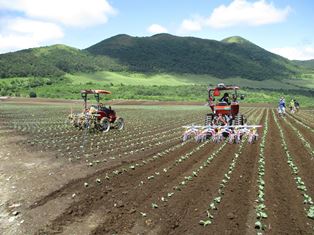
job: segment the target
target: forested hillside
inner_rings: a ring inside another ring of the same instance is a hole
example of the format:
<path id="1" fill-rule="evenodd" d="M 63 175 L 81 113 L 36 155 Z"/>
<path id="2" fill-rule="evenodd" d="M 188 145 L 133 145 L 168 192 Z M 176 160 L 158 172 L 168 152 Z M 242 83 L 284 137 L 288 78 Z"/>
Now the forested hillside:
<path id="1" fill-rule="evenodd" d="M 232 77 L 236 76 L 256 80 L 288 78 L 298 73 L 298 67 L 285 58 L 279 56 L 269 52 L 240 37 L 233 37 L 220 41 L 188 37 L 179 37 L 167 34 L 160 34 L 150 37 L 133 37 L 126 35 L 119 35 L 105 40 L 86 49 L 89 52 L 95 55 L 103 55 L 117 59 L 122 64 L 128 66 L 130 70 L 147 73 L 156 73 L 160 72 L 202 74 L 209 74 L 221 78 Z"/>
<path id="2" fill-rule="evenodd" d="M 220 41 L 188 37 L 180 37 L 167 34 L 159 34 L 149 37 L 133 37 L 126 35 L 118 35 L 102 41 L 84 50 L 77 49 L 63 45 L 56 45 L 47 47 L 35 48 L 0 55 L 0 78 L 21 77 L 56 77 L 61 76 L 67 73 L 73 73 L 85 72 L 92 73 L 96 71 L 118 71 L 137 72 L 149 74 L 163 73 L 209 75 L 219 78 L 239 77 L 252 80 L 279 79 L 294 77 L 299 73 L 301 67 L 290 61 L 282 57 L 269 52 L 248 41 L 240 37 L 231 37 Z"/>
<path id="3" fill-rule="evenodd" d="M 0 54 L 0 78 L 19 77 L 26 77 L 30 76 L 41 77 L 60 76 L 67 73 L 84 72 L 93 72 L 99 70 L 121 70 L 121 67 L 112 59 L 105 56 L 98 56 L 90 55 L 88 52 L 63 45 L 53 45 L 55 46 L 27 49 L 12 53 Z"/>

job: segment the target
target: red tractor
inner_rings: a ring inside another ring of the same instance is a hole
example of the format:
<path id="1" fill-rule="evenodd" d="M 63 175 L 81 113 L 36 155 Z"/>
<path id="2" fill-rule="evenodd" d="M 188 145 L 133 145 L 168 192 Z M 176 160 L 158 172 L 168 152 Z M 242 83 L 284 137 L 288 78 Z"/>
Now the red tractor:
<path id="1" fill-rule="evenodd" d="M 242 125 L 246 124 L 246 119 L 243 115 L 239 113 L 239 105 L 238 98 L 242 100 L 244 99 L 244 96 L 242 95 L 239 97 L 238 96 L 237 90 L 239 90 L 239 86 L 225 86 L 222 82 L 213 88 L 208 88 L 208 97 L 209 106 L 213 113 L 206 114 L 205 121 L 205 126 L 209 125 L 213 126 L 214 125 L 219 126 L 224 125 L 228 125 L 233 126 Z M 216 105 L 214 102 L 216 98 L 214 97 L 220 97 L 216 103 Z M 232 94 L 229 94 L 231 90 Z"/>
<path id="2" fill-rule="evenodd" d="M 240 143 L 245 135 L 250 143 L 254 143 L 258 137 L 257 128 L 262 127 L 259 125 L 247 125 L 245 116 L 239 113 L 239 106 L 238 97 L 242 100 L 245 99 L 243 95 L 238 96 L 237 90 L 239 90 L 239 86 L 225 86 L 222 82 L 213 88 L 209 87 L 208 90 L 208 104 L 211 109 L 212 113 L 206 114 L 205 119 L 205 126 L 191 124 L 193 125 L 183 126 L 185 130 L 183 134 L 183 141 L 187 141 L 190 137 L 194 137 L 197 142 L 211 140 L 216 143 L 226 140 L 230 143 Z M 216 98 L 214 97 L 220 97 L 216 103 L 214 102 Z"/>
<path id="3" fill-rule="evenodd" d="M 84 101 L 84 109 L 82 113 L 76 114 L 70 114 L 69 118 L 71 122 L 75 127 L 79 127 L 81 129 L 94 129 L 105 132 L 109 131 L 111 127 L 121 130 L 124 128 L 124 122 L 123 118 L 117 116 L 115 111 L 109 106 L 108 108 L 100 102 L 100 94 L 111 94 L 111 91 L 101 90 L 81 90 L 81 95 Z M 94 95 L 96 99 L 97 103 L 96 105 L 91 105 L 88 109 L 87 104 L 87 96 L 91 94 Z"/>

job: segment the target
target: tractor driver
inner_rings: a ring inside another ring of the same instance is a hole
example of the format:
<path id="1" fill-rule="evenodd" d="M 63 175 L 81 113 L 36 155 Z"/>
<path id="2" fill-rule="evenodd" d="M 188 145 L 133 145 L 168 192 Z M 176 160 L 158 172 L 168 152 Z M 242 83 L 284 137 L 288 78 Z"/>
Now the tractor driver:
<path id="1" fill-rule="evenodd" d="M 110 105 L 108 109 L 103 103 L 100 103 L 99 106 L 101 111 L 103 111 L 108 114 L 111 112 L 111 107 Z"/>
<path id="2" fill-rule="evenodd" d="M 226 104 L 230 105 L 229 99 L 229 95 L 226 91 L 226 94 L 225 92 L 222 98 L 221 97 L 219 101 L 221 102 L 225 102 Z"/>
<path id="3" fill-rule="evenodd" d="M 99 108 L 102 112 L 105 108 L 105 107 L 103 103 L 99 103 Z"/>

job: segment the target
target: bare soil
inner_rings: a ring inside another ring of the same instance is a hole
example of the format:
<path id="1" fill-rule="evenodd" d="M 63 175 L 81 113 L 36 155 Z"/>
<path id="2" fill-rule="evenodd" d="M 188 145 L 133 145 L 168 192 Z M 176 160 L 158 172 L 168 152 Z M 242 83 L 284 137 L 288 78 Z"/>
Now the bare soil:
<path id="1" fill-rule="evenodd" d="M 23 134 L 11 129 L 0 127 L 0 201 L 0 229 L 3 234 L 257 234 L 254 228 L 255 218 L 255 202 L 257 194 L 256 182 L 260 142 L 250 145 L 246 143 L 225 190 L 222 200 L 214 214 L 213 224 L 204 227 L 198 224 L 204 218 L 209 204 L 216 195 L 221 181 L 226 173 L 234 155 L 240 147 L 235 144 L 227 144 L 208 166 L 203 170 L 187 185 L 178 190 L 173 188 L 206 160 L 208 156 L 218 149 L 221 144 L 206 143 L 201 149 L 195 150 L 200 144 L 192 141 L 182 145 L 179 138 L 114 161 L 110 161 L 95 167 L 87 167 L 85 162 L 72 163 L 65 158 L 56 158 L 55 150 L 47 151 L 38 146 L 30 146 L 26 141 L 32 134 Z M 308 218 L 304 210 L 302 195 L 297 189 L 282 147 L 279 134 L 273 117 L 269 111 L 269 131 L 266 138 L 265 155 L 266 163 L 265 172 L 265 195 L 268 217 L 265 221 L 266 225 L 265 234 L 314 234 L 314 221 Z M 288 147 L 300 171 L 300 175 L 308 187 L 308 192 L 314 199 L 314 189 L 313 160 L 294 132 L 285 122 L 281 121 Z M 287 118 L 293 125 L 298 128 L 307 140 L 313 144 L 313 133 Z M 190 152 L 196 150 L 182 163 L 177 162 L 178 158 Z M 108 173 L 122 169 L 128 169 L 116 174 L 107 179 Z M 33 102 L 33 100 L 15 99 L 18 104 Z M 36 99 L 39 104 L 51 104 L 47 99 Z M 176 192 L 165 201 L 160 200 L 170 192 Z M 141 164 L 133 170 L 129 169 L 130 164 Z M 178 146 L 175 151 L 165 151 L 174 146 Z M 163 156 L 159 158 L 152 158 L 162 152 Z M 152 204 L 157 204 L 159 208 L 152 208 Z M 264 111 L 262 121 L 267 117 Z M 128 104 L 135 104 L 132 100 Z M 260 137 L 263 130 L 259 130 Z M 145 165 L 142 161 L 148 161 Z"/>

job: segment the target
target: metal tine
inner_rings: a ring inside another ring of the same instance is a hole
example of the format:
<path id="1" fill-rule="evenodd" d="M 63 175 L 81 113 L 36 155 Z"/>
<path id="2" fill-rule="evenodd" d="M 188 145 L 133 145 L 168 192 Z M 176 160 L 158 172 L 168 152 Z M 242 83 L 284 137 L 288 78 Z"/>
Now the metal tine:
<path id="1" fill-rule="evenodd" d="M 205 126 L 197 125 L 191 125 L 189 126 L 183 126 L 183 128 L 188 129 L 203 129 L 207 128 L 210 129 L 214 129 L 219 128 L 217 129 L 223 128 L 221 129 L 230 128 L 259 128 L 263 126 L 261 125 L 236 125 L 232 126 L 234 125 L 221 126 L 213 125 L 214 126 L 209 125 Z"/>
<path id="2" fill-rule="evenodd" d="M 253 143 L 258 138 L 258 134 L 254 129 L 261 127 L 263 126 L 261 125 L 249 125 L 227 126 L 201 126 L 191 125 L 189 126 L 185 126 L 183 127 L 187 129 L 186 130 L 184 134 L 184 140 L 186 140 L 194 135 L 195 140 L 199 142 L 206 141 L 204 140 L 209 139 L 215 142 L 219 143 L 223 139 L 227 139 L 229 143 L 235 143 L 233 142 L 239 143 L 241 142 L 242 136 L 247 135 L 249 136 L 248 141 L 249 143 Z M 225 138 L 221 136 L 223 132 L 228 132 L 228 137 Z M 220 130 L 218 131 L 220 132 L 216 133 L 216 129 Z M 230 130 L 233 129 L 233 131 Z"/>

